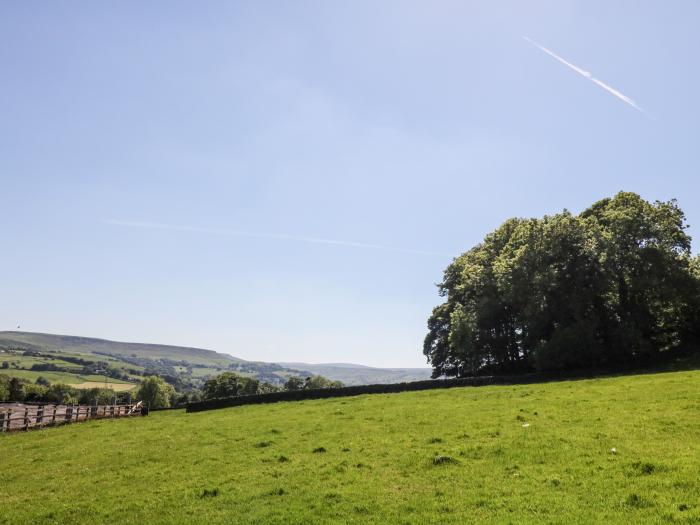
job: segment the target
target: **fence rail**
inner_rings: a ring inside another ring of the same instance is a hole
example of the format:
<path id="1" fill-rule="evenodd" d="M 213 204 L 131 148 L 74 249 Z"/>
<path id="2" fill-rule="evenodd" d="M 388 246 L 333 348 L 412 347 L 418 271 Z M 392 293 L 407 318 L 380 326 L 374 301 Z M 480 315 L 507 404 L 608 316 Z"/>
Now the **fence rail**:
<path id="1" fill-rule="evenodd" d="M 64 405 L 54 404 L 32 405 L 9 403 L 1 403 L 0 408 L 0 432 L 6 432 L 30 429 L 95 419 L 127 417 L 147 415 L 148 407 L 140 403 L 125 405 Z"/>

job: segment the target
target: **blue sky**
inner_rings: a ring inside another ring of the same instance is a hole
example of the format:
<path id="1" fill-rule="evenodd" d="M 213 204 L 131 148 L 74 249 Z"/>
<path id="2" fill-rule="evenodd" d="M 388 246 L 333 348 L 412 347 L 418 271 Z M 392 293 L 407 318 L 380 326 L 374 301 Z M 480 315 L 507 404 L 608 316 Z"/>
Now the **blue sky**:
<path id="1" fill-rule="evenodd" d="M 510 216 L 539 216 L 566 208 L 576 211 L 619 190 L 636 191 L 649 200 L 677 198 L 691 225 L 700 222 L 698 64 L 700 4 L 696 2 L 560 1 L 545 2 L 377 1 L 329 2 L 2 2 L 0 8 L 0 189 L 3 201 L 0 328 L 207 347 L 253 360 L 363 363 L 382 366 L 425 366 L 421 350 L 427 316 L 440 299 L 435 286 L 448 262 Z M 628 105 L 522 39 L 527 36 L 635 100 L 653 119 Z"/>

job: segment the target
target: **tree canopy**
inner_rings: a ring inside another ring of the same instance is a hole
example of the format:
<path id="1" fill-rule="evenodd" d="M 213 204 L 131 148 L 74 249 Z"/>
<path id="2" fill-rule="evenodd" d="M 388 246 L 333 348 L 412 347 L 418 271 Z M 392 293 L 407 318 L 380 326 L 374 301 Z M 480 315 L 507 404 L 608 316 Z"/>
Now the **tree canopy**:
<path id="1" fill-rule="evenodd" d="M 154 376 L 148 376 L 142 380 L 136 395 L 137 399 L 146 402 L 151 409 L 164 408 L 170 407 L 172 400 L 175 395 L 175 390 L 172 385 L 165 382 L 162 377 Z"/>
<path id="2" fill-rule="evenodd" d="M 424 353 L 433 367 L 433 376 L 462 376 L 490 372 L 513 372 L 627 364 L 657 358 L 666 351 L 690 345 L 697 341 L 700 322 L 700 258 L 691 258 L 691 241 L 683 213 L 675 201 L 649 203 L 634 193 L 622 192 L 612 198 L 602 199 L 577 216 L 566 211 L 539 219 L 509 219 L 476 246 L 454 259 L 445 271 L 439 290 L 446 301 L 434 309 L 428 321 L 428 332 L 424 344 Z"/>
<path id="3" fill-rule="evenodd" d="M 260 382 L 256 379 L 240 375 L 233 372 L 225 372 L 207 380 L 202 389 L 204 398 L 209 399 L 225 398 L 259 393 Z"/>

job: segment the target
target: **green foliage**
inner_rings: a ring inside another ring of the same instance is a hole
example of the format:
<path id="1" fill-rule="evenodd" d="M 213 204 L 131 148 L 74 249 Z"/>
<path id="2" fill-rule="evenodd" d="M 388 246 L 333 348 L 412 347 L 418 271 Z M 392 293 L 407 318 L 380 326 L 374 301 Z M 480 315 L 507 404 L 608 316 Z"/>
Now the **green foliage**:
<path id="1" fill-rule="evenodd" d="M 304 389 L 304 379 L 300 377 L 296 376 L 290 376 L 287 380 L 284 385 L 284 390 L 291 391 L 296 391 Z"/>
<path id="2" fill-rule="evenodd" d="M 700 323 L 700 261 L 690 258 L 690 238 L 686 233 L 685 217 L 674 201 L 649 203 L 633 193 L 620 193 L 613 198 L 600 201 L 576 217 L 567 211 L 540 219 L 510 219 L 485 238 L 483 242 L 460 256 L 446 269 L 439 291 L 446 301 L 434 309 L 429 320 L 424 352 L 434 369 L 433 375 L 463 376 L 487 372 L 512 372 L 612 365 L 655 360 L 665 352 L 697 340 Z"/>
<path id="3" fill-rule="evenodd" d="M 338 381 L 333 381 L 320 375 L 312 375 L 304 379 L 297 376 L 290 376 L 284 384 L 284 390 L 289 391 L 318 389 L 339 388 L 344 386 L 342 382 Z"/>
<path id="4" fill-rule="evenodd" d="M 339 381 L 332 381 L 325 377 L 318 375 L 312 375 L 314 376 L 307 377 L 304 382 L 304 389 L 317 389 L 338 388 L 342 387 L 343 383 Z"/>
<path id="5" fill-rule="evenodd" d="M 244 395 L 257 394 L 260 382 L 258 380 L 248 377 L 242 376 L 233 372 L 225 372 L 206 381 L 202 390 L 204 399 L 211 399 L 233 397 Z"/>
<path id="6" fill-rule="evenodd" d="M 164 381 L 161 377 L 155 376 L 148 376 L 142 380 L 136 395 L 137 399 L 148 404 L 149 408 L 153 409 L 170 407 L 175 394 L 175 389 L 169 384 Z"/>
<path id="7" fill-rule="evenodd" d="M 700 420 L 697 416 L 699 371 L 526 385 L 452 389 L 249 406 L 186 415 L 181 411 L 155 412 L 146 417 L 76 424 L 40 431 L 0 435 L 2 504 L 1 520 L 9 524 L 57 523 L 84 524 L 328 524 L 575 524 L 628 524 L 699 523 L 700 493 L 697 489 L 700 456 L 697 452 Z M 61 478 L 47 489 L 47 479 Z"/>
<path id="8" fill-rule="evenodd" d="M 4 374 L 0 374 L 0 402 L 5 402 L 9 401 L 10 390 L 9 387 L 10 377 Z"/>
<path id="9" fill-rule="evenodd" d="M 45 401 L 48 393 L 48 389 L 45 385 L 27 383 L 23 385 L 23 401 L 28 402 L 38 402 Z"/>
<path id="10" fill-rule="evenodd" d="M 12 402 L 19 402 L 24 400 L 24 392 L 23 385 L 22 381 L 14 377 L 10 379 L 8 386 L 8 400 Z"/>
<path id="11" fill-rule="evenodd" d="M 109 405 L 114 404 L 116 394 L 112 389 L 97 388 L 93 388 L 79 391 L 79 404 L 92 405 L 96 404 L 99 405 Z"/>

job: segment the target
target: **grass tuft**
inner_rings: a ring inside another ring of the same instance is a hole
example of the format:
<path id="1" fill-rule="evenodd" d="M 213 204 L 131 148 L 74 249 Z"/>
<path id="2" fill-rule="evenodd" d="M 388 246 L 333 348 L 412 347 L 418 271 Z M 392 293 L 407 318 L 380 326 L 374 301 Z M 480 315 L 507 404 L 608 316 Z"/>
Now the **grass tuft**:
<path id="1" fill-rule="evenodd" d="M 456 464 L 460 462 L 456 459 L 450 456 L 444 455 L 436 455 L 432 460 L 433 465 L 437 465 Z"/>
<path id="2" fill-rule="evenodd" d="M 219 490 L 218 488 L 215 488 L 211 489 L 205 489 L 201 492 L 199 496 L 201 499 L 211 497 L 215 497 L 219 495 Z"/>

